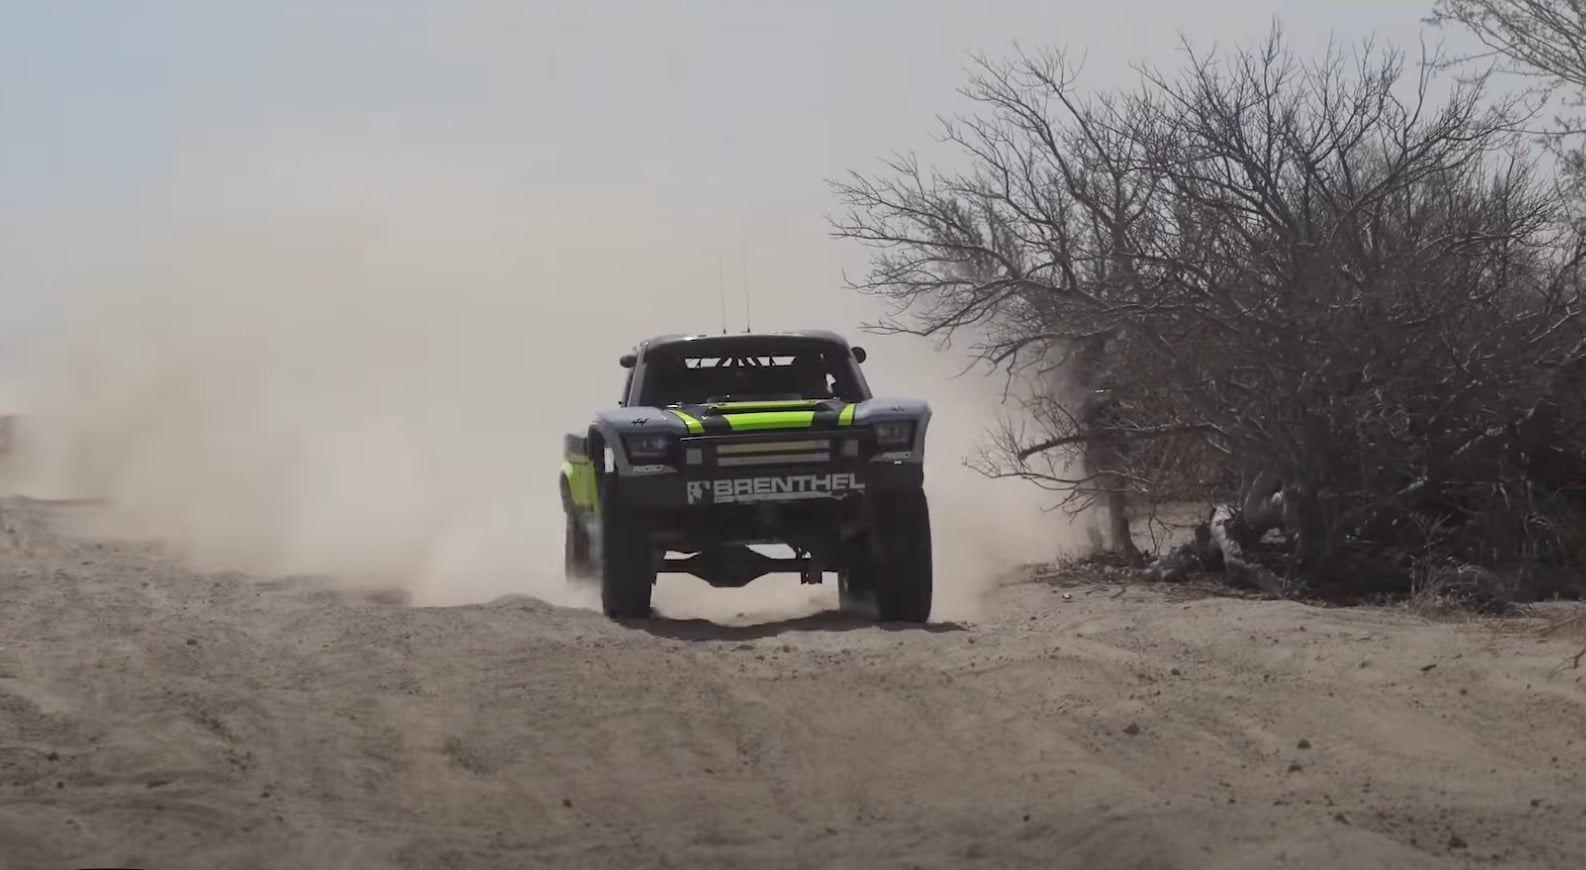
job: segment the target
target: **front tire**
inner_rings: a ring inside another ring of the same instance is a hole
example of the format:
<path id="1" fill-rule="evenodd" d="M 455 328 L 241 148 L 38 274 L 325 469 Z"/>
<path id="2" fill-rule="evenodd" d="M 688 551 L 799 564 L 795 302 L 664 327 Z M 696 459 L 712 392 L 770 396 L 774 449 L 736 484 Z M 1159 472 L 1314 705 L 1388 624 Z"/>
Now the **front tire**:
<path id="1" fill-rule="evenodd" d="M 875 596 L 876 563 L 870 536 L 864 535 L 847 543 L 844 548 L 845 552 L 842 566 L 838 573 L 839 610 L 849 613 L 874 615 L 876 609 Z"/>
<path id="2" fill-rule="evenodd" d="M 875 562 L 874 595 L 879 619 L 884 622 L 924 623 L 929 620 L 933 596 L 933 554 L 928 498 L 922 489 L 879 494 L 872 506 L 871 530 L 872 548 Z"/>
<path id="3" fill-rule="evenodd" d="M 615 619 L 644 618 L 651 614 L 651 597 L 656 576 L 655 549 L 640 516 L 622 504 L 614 475 L 608 478 L 601 500 L 602 527 L 600 575 L 603 611 L 607 617 Z"/>

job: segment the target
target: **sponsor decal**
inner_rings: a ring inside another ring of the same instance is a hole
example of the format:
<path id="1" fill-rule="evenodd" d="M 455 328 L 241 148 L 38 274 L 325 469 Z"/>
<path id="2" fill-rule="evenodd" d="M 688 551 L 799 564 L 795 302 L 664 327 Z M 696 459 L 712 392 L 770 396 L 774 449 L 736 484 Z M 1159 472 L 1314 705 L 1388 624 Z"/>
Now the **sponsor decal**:
<path id="1" fill-rule="evenodd" d="M 819 474 L 799 474 L 727 479 L 708 481 L 689 481 L 688 486 L 688 503 L 742 503 L 829 498 L 852 492 L 862 492 L 866 487 L 852 471 Z"/>
<path id="2" fill-rule="evenodd" d="M 631 475 L 635 476 L 661 474 L 672 472 L 674 470 L 671 466 L 655 464 L 649 465 L 636 465 L 631 467 Z"/>

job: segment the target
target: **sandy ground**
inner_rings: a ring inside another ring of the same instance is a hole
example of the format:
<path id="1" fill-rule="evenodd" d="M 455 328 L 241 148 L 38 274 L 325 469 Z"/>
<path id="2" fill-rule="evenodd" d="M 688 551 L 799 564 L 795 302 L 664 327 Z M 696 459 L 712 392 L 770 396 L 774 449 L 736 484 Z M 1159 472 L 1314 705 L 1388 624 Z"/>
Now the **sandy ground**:
<path id="1" fill-rule="evenodd" d="M 63 537 L 38 503 L 3 501 L 0 508 L 0 860 L 3 868 L 608 867 L 1344 867 L 1586 867 L 1586 690 L 1581 671 L 1558 669 L 1580 640 L 1534 635 L 1539 619 L 1434 623 L 1402 611 L 1320 610 L 1293 603 L 1216 598 L 1141 586 L 1024 580 L 997 589 L 984 622 L 892 631 L 831 612 L 793 584 L 789 618 L 751 626 L 673 617 L 635 628 L 521 597 L 479 606 L 422 609 L 316 590 L 312 583 L 192 575 L 154 547 Z"/>

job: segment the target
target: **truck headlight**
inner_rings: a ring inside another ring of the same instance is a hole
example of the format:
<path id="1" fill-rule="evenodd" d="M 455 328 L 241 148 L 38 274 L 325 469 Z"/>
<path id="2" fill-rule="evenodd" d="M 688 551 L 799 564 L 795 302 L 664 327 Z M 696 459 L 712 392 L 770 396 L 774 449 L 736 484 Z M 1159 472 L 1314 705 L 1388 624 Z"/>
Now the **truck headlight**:
<path id="1" fill-rule="evenodd" d="M 653 461 L 663 459 L 671 454 L 676 443 L 675 436 L 663 433 L 642 433 L 623 436 L 624 445 L 630 460 L 641 461 Z"/>
<path id="2" fill-rule="evenodd" d="M 874 424 L 873 429 L 874 438 L 878 447 L 891 450 L 902 449 L 908 449 L 912 446 L 914 431 L 914 423 L 910 421 L 890 421 Z"/>

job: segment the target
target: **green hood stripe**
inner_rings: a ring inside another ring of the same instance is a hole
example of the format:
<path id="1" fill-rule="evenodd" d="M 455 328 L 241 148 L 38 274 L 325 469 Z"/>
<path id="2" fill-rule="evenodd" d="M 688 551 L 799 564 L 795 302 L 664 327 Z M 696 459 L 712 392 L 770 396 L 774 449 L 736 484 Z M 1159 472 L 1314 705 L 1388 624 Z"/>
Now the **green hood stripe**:
<path id="1" fill-rule="evenodd" d="M 702 434 L 704 431 L 704 424 L 698 419 L 693 416 L 678 410 L 670 410 L 670 413 L 677 417 L 686 425 L 688 432 L 692 435 Z"/>
<path id="2" fill-rule="evenodd" d="M 852 427 L 858 405 L 850 403 L 837 410 L 816 410 L 822 405 L 830 405 L 832 400 L 800 400 L 796 401 L 739 402 L 692 406 L 687 411 L 672 408 L 666 410 L 686 425 L 689 436 L 781 430 L 804 430 Z"/>
<path id="3" fill-rule="evenodd" d="M 813 427 L 815 411 L 773 411 L 767 412 L 729 415 L 724 417 L 730 429 L 735 432 L 741 432 L 780 429 L 807 429 Z"/>

